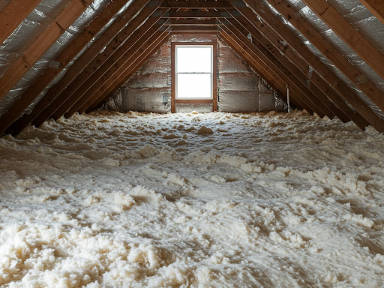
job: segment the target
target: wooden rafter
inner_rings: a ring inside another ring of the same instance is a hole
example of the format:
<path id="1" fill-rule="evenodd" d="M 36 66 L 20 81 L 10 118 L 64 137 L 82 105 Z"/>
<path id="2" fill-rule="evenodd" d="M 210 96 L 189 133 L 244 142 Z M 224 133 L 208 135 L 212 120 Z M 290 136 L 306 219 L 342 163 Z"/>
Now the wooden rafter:
<path id="1" fill-rule="evenodd" d="M 208 11 L 201 11 L 193 10 L 185 11 L 173 10 L 163 16 L 165 18 L 225 18 L 230 17 L 228 13 L 227 12 L 210 10 Z"/>
<path id="2" fill-rule="evenodd" d="M 269 85 L 279 92 L 280 95 L 284 96 L 285 91 L 285 82 L 275 73 L 267 66 L 265 66 L 263 62 L 258 59 L 251 57 L 246 50 L 237 43 L 231 36 L 227 34 L 223 30 L 219 30 L 219 37 L 222 41 L 228 45 L 241 57 L 260 75 L 267 81 Z M 296 100 L 294 99 L 296 106 L 300 106 Z M 313 111 L 307 110 L 311 113 Z"/>
<path id="3" fill-rule="evenodd" d="M 290 88 L 297 96 L 297 98 L 302 98 L 304 103 L 305 101 L 309 107 L 320 116 L 329 115 L 329 117 L 333 116 L 323 104 L 313 97 L 308 97 L 311 95 L 310 91 L 300 83 L 296 83 L 294 77 L 285 67 L 281 66 L 279 62 L 259 45 L 254 45 L 246 36 L 241 34 L 242 31 L 227 21 L 222 21 L 222 27 L 225 32 L 230 35 L 237 40 L 239 44 L 244 45 L 249 49 L 256 55 L 261 58 L 264 63 L 270 67 L 274 67 L 274 71 L 280 75 L 280 76 Z"/>
<path id="4" fill-rule="evenodd" d="M 129 57 L 137 43 L 152 36 L 162 26 L 166 20 L 164 19 L 160 19 L 161 14 L 157 13 L 146 20 L 144 24 L 135 31 L 125 42 L 120 48 L 106 54 L 111 57 L 92 71 L 83 75 L 85 77 L 80 85 L 75 89 L 70 90 L 70 94 L 66 94 L 66 100 L 61 102 L 60 106 L 52 115 L 54 119 L 58 119 L 71 109 L 79 107 L 79 103 L 83 97 L 92 93 L 92 87 L 97 83 L 103 81 L 102 77 L 110 72 L 110 71 L 114 66 L 119 64 L 124 58 Z M 164 9 L 161 13 L 165 13 Z M 38 125 L 41 123 L 35 123 Z"/>
<path id="5" fill-rule="evenodd" d="M 269 81 L 276 90 L 280 92 L 280 95 L 285 95 L 286 87 L 286 82 L 281 76 L 278 71 L 276 71 L 274 66 L 270 66 L 264 62 L 262 58 L 257 54 L 253 53 L 253 51 L 248 47 L 249 43 L 244 44 L 239 42 L 233 35 L 228 33 L 220 26 L 220 35 L 225 41 L 227 43 L 245 59 L 249 62 L 254 69 L 268 81 Z M 294 93 L 291 98 L 301 107 L 305 109 L 310 113 L 314 112 L 310 106 L 304 101 L 299 97 L 297 97 L 297 93 Z"/>
<path id="6" fill-rule="evenodd" d="M 38 126 L 44 122 L 44 118 L 49 118 L 53 116 L 56 119 L 63 115 L 70 106 L 75 104 L 77 99 L 84 93 L 101 77 L 100 73 L 102 73 L 117 61 L 126 51 L 128 49 L 153 25 L 154 25 L 164 11 L 161 13 L 155 13 L 154 7 L 150 6 L 146 6 L 140 13 L 140 14 L 127 25 L 101 53 L 90 63 L 83 70 L 65 90 L 61 94 L 33 123 Z"/>
<path id="7" fill-rule="evenodd" d="M 63 7 L 59 14 L 55 18 L 52 22 L 48 24 L 33 42 L 22 52 L 20 56 L 10 63 L 9 67 L 0 79 L 0 99 L 6 95 L 11 88 L 15 86 L 22 77 L 34 64 L 54 43 L 62 34 L 64 30 L 68 28 L 85 10 L 92 1 L 88 0 L 87 1 L 77 0 L 69 0 Z"/>
<path id="8" fill-rule="evenodd" d="M 306 87 L 308 89 L 306 95 L 312 95 L 311 97 L 317 98 L 319 103 L 322 103 L 332 114 L 328 116 L 336 115 L 340 119 L 345 122 L 351 120 L 329 100 L 316 86 L 308 87 L 308 82 L 307 75 L 300 69 L 292 63 L 283 55 L 269 43 L 269 42 L 248 20 L 243 17 L 238 15 L 237 17 L 231 20 L 228 20 L 236 26 L 236 21 L 251 33 L 253 42 L 260 47 L 259 49 L 268 55 L 268 52 L 279 62 L 281 66 L 285 67 L 293 76 L 296 83 L 301 83 L 302 87 Z M 238 24 L 237 27 L 242 28 Z"/>
<path id="9" fill-rule="evenodd" d="M 33 10 L 40 2 L 42 0 L 32 0 L 28 1 L 20 0 L 16 0 L 14 1 L 10 1 L 4 8 L 0 10 L 0 44 L 4 42 L 5 39 L 9 37 L 9 36 L 17 27 Z"/>
<path id="10" fill-rule="evenodd" d="M 217 25 L 217 20 L 215 19 L 185 19 L 181 18 L 183 19 L 169 19 L 169 24 L 167 25 L 176 26 L 183 26 L 187 25 L 194 26 L 208 26 Z"/>
<path id="11" fill-rule="evenodd" d="M 286 44 L 284 39 L 279 36 L 276 32 L 267 25 L 264 24 L 255 13 L 253 13 L 251 9 L 247 7 L 237 7 L 236 11 L 251 23 L 253 24 L 254 28 L 258 30 L 269 43 L 264 44 L 271 51 L 273 47 L 282 55 L 283 55 L 305 75 L 304 77 L 307 83 L 308 88 L 310 88 L 314 85 L 340 109 L 350 119 L 359 127 L 363 130 L 368 124 L 368 122 L 364 120 L 361 116 L 350 108 L 331 86 L 327 83 L 318 75 L 317 71 L 313 71 L 313 68 L 307 64 L 305 59 L 304 59 L 294 50 L 290 46 Z M 231 15 L 233 15 L 232 11 Z"/>
<path id="12" fill-rule="evenodd" d="M 245 7 L 244 1 L 251 7 L 254 13 L 263 21 L 263 25 L 267 25 L 289 45 L 292 50 L 296 51 L 297 54 L 302 55 L 303 59 L 327 82 L 329 86 L 333 88 L 337 92 L 339 96 L 349 102 L 364 119 L 379 131 L 384 132 L 384 120 L 377 116 L 356 93 L 356 92 L 347 85 L 327 66 L 315 55 L 307 47 L 287 25 L 281 21 L 280 17 L 276 16 L 268 7 L 259 2 L 244 0 L 230 0 L 231 4 L 238 10 Z M 280 42 L 275 45 L 282 45 Z"/>
<path id="13" fill-rule="evenodd" d="M 248 16 L 245 17 L 232 12 L 231 15 L 252 34 L 254 41 L 258 42 L 262 45 L 285 67 L 295 76 L 297 82 L 300 82 L 310 90 L 314 96 L 318 98 L 322 102 L 343 122 L 347 122 L 351 120 L 349 116 L 342 110 L 345 108 L 349 111 L 348 107 L 342 100 L 341 103 L 345 104 L 340 106 L 335 104 L 325 91 L 324 86 L 329 87 L 325 82 L 324 85 L 319 85 L 319 81 L 314 83 L 318 85 L 311 85 L 312 78 L 312 74 L 308 73 L 308 65 L 302 63 L 302 59 L 295 53 L 287 53 L 288 47 L 283 50 L 277 44 L 277 48 L 270 39 L 274 36 L 274 32 L 269 29 L 263 29 L 264 33 L 260 31 L 252 24 L 251 20 L 258 21 L 256 16 L 249 8 L 245 8 L 241 11 Z M 366 126 L 360 126 L 360 122 L 356 120 L 356 124 L 362 128 Z"/>
<path id="14" fill-rule="evenodd" d="M 71 66 L 61 80 L 50 88 L 46 94 L 37 104 L 31 113 L 22 117 L 13 124 L 10 129 L 14 135 L 19 132 L 30 123 L 39 116 L 42 112 L 46 110 L 55 99 L 57 99 L 58 95 L 67 88 L 67 87 L 77 76 L 100 52 L 110 42 L 111 42 L 126 24 L 130 22 L 135 15 L 137 13 L 143 9 L 143 3 L 149 5 L 148 0 L 136 0 L 133 4 L 128 7 L 124 14 L 119 16 L 103 34 L 94 42 L 91 45 Z M 156 9 L 155 5 L 152 9 Z"/>
<path id="15" fill-rule="evenodd" d="M 381 0 L 360 0 L 360 2 L 364 4 L 371 12 L 376 18 L 384 24 L 384 2 Z"/>
<path id="16" fill-rule="evenodd" d="M 134 56 L 131 60 L 131 62 L 127 61 L 120 66 L 118 70 L 114 73 L 115 77 L 111 78 L 111 81 L 105 82 L 100 91 L 96 94 L 89 98 L 88 101 L 83 104 L 78 111 L 82 113 L 90 108 L 92 109 L 98 105 L 102 101 L 113 91 L 123 84 L 145 61 L 166 42 L 170 34 L 169 32 L 165 31 L 159 36 L 155 35 L 144 44 L 137 50 Z"/>
<path id="17" fill-rule="evenodd" d="M 191 26 L 185 25 L 187 26 L 178 26 L 172 27 L 171 25 L 171 31 L 174 32 L 195 32 L 197 33 L 202 32 L 216 32 L 217 30 L 217 25 L 211 26 L 213 27 L 207 26 L 196 26 L 198 27 Z"/>
<path id="18" fill-rule="evenodd" d="M 111 17 L 115 15 L 126 3 L 126 0 L 115 0 L 107 5 L 103 11 L 103 13 L 99 13 L 84 29 L 84 30 L 75 37 L 53 61 L 59 64 L 57 67 L 48 67 L 24 93 L 16 101 L 0 118 L 0 135 L 4 133 L 8 127 L 18 119 L 29 105 L 38 97 L 49 84 L 70 62 L 109 21 Z M 142 4 L 146 2 L 142 0 L 138 0 L 137 3 Z M 130 13 L 131 9 L 127 9 L 126 13 Z"/>
<path id="19" fill-rule="evenodd" d="M 315 12 L 318 16 L 321 19 L 346 43 L 379 75 L 384 79 L 384 54 L 379 51 L 377 47 L 362 35 L 362 33 L 355 29 L 331 4 L 331 3 L 325 0 L 303 0 L 311 10 Z"/>
<path id="20" fill-rule="evenodd" d="M 384 111 L 384 92 L 379 89 L 367 76 L 351 63 L 348 60 L 339 49 L 314 28 L 313 24 L 298 13 L 295 8 L 290 5 L 284 0 L 269 0 L 268 2 L 294 26 L 299 31 L 325 56 L 346 76 L 360 89 L 379 107 Z M 247 2 L 257 3 L 255 1 L 245 0 Z"/>

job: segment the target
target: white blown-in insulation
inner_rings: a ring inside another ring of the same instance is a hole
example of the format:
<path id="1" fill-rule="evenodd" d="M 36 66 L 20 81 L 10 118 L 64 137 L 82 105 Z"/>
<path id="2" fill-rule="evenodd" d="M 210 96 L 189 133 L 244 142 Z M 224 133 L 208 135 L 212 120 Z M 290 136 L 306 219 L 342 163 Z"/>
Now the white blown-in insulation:
<path id="1" fill-rule="evenodd" d="M 214 287 L 281 287 L 378 288 L 384 286 L 384 135 L 369 127 L 363 132 L 352 123 L 344 124 L 337 120 L 321 119 L 303 112 L 256 114 L 239 114 L 221 113 L 155 114 L 98 112 L 90 115 L 75 115 L 71 118 L 47 121 L 41 128 L 28 127 L 16 138 L 5 136 L 0 139 L 0 287 L 39 287 L 44 288 L 85 287 L 89 288 L 104 287 L 185 287 L 197 288 Z"/>

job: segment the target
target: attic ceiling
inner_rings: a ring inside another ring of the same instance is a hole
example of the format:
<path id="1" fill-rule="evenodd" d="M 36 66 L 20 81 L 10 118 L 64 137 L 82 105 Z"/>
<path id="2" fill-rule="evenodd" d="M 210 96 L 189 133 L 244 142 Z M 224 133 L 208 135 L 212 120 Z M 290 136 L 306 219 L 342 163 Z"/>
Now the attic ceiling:
<path id="1" fill-rule="evenodd" d="M 167 0 L 163 1 L 155 0 L 44 0 L 40 1 L 2 0 L 0 4 L 0 125 L 0 134 L 9 133 L 16 134 L 29 124 L 38 126 L 48 119 L 92 110 L 124 82 L 174 33 L 214 33 L 236 51 L 284 97 L 288 86 L 291 97 L 296 106 L 321 116 L 336 117 L 345 122 L 352 121 L 361 128 L 371 125 L 380 132 L 384 132 L 384 2 L 380 0 L 276 0 Z"/>

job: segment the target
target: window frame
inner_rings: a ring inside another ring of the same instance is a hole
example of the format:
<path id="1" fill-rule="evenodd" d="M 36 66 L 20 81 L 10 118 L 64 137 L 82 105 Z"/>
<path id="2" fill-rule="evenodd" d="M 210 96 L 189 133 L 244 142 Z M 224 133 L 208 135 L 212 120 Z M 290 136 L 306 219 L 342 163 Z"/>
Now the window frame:
<path id="1" fill-rule="evenodd" d="M 172 42 L 171 45 L 172 50 L 171 53 L 171 62 L 172 84 L 171 91 L 172 89 L 171 110 L 172 113 L 176 112 L 176 104 L 212 104 L 212 111 L 217 111 L 217 41 L 212 41 L 210 42 Z M 212 98 L 206 99 L 176 99 L 176 87 L 177 87 L 176 83 L 177 79 L 176 70 L 176 46 L 211 46 L 212 48 Z"/>

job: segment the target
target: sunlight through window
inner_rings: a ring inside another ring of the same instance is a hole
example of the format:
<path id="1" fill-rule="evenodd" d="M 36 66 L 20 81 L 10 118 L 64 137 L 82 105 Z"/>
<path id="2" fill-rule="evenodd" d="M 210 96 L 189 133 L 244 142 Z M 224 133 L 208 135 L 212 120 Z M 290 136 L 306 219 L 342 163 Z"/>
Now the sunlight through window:
<path id="1" fill-rule="evenodd" d="M 213 47 L 209 45 L 176 45 L 176 99 L 185 99 L 189 100 L 202 99 L 212 99 L 213 69 Z"/>

